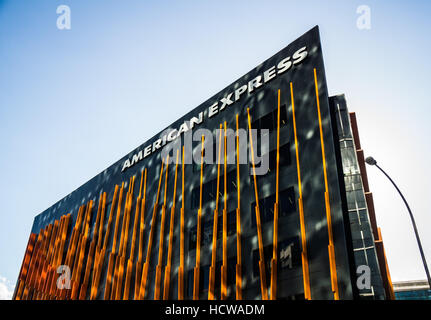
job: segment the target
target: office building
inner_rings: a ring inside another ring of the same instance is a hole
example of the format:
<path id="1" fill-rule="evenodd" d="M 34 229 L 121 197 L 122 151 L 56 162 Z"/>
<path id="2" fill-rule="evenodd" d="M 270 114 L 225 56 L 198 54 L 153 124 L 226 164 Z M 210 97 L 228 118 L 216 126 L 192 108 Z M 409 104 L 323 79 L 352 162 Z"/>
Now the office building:
<path id="1" fill-rule="evenodd" d="M 307 299 L 394 299 L 380 231 L 377 227 L 354 114 L 349 114 L 344 96 L 329 97 L 318 27 L 314 28 L 194 109 L 52 206 L 35 217 L 16 288 L 14 299 Z M 358 286 L 358 278 L 368 274 L 371 280 Z"/>

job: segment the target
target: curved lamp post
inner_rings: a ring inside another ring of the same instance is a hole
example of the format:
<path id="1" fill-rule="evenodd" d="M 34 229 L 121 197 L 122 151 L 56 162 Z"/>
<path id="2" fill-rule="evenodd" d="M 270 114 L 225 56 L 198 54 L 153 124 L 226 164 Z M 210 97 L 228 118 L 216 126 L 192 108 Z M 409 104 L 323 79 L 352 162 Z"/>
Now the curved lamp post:
<path id="1" fill-rule="evenodd" d="M 410 208 L 406 200 L 401 192 L 395 183 L 389 176 L 381 167 L 377 165 L 377 161 L 372 157 L 368 157 L 364 160 L 367 164 L 376 166 L 391 182 L 398 192 L 403 200 L 408 210 L 413 226 L 421 256 L 427 277 L 430 288 L 431 290 L 431 279 L 430 275 L 421 243 L 419 236 L 414 218 Z"/>

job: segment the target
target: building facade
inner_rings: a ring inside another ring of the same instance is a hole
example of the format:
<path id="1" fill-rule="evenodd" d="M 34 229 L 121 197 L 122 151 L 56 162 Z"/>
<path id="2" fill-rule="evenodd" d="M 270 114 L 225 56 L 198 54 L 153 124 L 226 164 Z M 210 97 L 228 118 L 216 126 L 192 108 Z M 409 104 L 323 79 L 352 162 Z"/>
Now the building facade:
<path id="1" fill-rule="evenodd" d="M 347 109 L 344 96 L 328 97 L 322 52 L 318 27 L 315 27 L 276 54 L 181 118 L 35 218 L 14 295 L 15 299 L 315 299 L 391 298 L 391 284 L 382 243 L 369 194 L 364 162 L 358 155 L 359 138 Z M 371 287 L 357 289 L 358 267 L 366 265 L 370 269 Z"/>
<path id="2" fill-rule="evenodd" d="M 396 300 L 431 300 L 431 291 L 427 280 L 412 280 L 408 281 L 393 282 L 393 284 Z"/>

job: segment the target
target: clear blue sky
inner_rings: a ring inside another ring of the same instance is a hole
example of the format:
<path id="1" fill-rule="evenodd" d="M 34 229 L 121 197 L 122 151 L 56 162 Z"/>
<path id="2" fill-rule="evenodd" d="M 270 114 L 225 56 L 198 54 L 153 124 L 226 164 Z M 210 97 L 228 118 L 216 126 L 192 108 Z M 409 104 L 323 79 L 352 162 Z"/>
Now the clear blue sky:
<path id="1" fill-rule="evenodd" d="M 431 202 L 430 145 L 431 129 L 430 94 L 431 1 L 344 1 L 168 1 L 0 0 L 0 252 L 0 299 L 5 290 L 12 290 L 17 277 L 34 217 L 181 116 L 269 57 L 315 25 L 320 26 L 327 77 L 330 94 L 345 93 L 350 110 L 357 113 L 362 145 L 367 155 L 373 155 L 392 176 L 404 192 L 415 214 L 427 257 L 431 264 Z M 393 280 L 425 279 L 425 277 L 409 219 L 403 203 L 390 184 L 375 168 L 368 168 L 371 189 L 374 194 L 378 223 L 381 228 Z M 69 5 L 71 10 L 71 30 L 60 30 L 56 28 L 57 5 Z M 360 30 L 356 27 L 357 7 L 364 4 L 371 8 L 371 30 Z"/>

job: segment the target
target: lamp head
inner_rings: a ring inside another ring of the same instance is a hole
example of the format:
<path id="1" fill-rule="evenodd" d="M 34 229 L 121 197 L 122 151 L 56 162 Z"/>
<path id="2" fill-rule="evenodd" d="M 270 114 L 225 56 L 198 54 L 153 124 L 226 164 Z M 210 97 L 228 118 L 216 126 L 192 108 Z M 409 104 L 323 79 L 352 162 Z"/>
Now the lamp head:
<path id="1" fill-rule="evenodd" d="M 377 163 L 377 161 L 372 157 L 370 156 L 366 158 L 365 161 L 367 164 L 372 165 L 376 165 Z"/>

